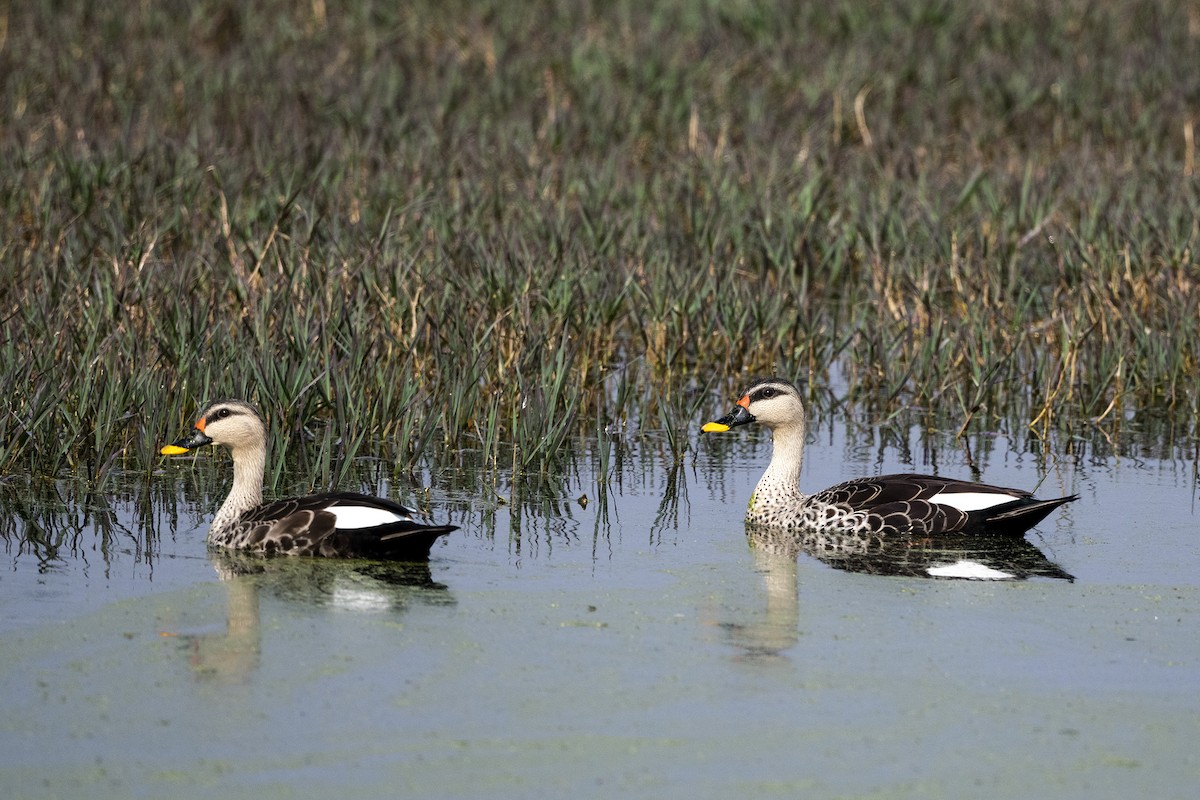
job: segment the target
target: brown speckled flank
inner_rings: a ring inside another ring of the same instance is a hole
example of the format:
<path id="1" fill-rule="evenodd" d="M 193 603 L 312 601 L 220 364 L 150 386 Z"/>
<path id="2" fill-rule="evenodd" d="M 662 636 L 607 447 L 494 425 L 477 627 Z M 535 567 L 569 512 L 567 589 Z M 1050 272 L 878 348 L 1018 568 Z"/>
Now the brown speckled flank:
<path id="1" fill-rule="evenodd" d="M 262 489 L 265 461 L 266 426 L 255 406 L 240 400 L 219 400 L 204 409 L 190 434 L 162 450 L 164 454 L 174 455 L 212 443 L 229 448 L 235 469 L 232 489 L 211 523 L 208 540 L 211 545 L 248 552 L 328 557 L 355 557 L 418 561 L 428 558 L 433 541 L 457 527 L 427 525 L 414 520 L 412 510 L 387 499 L 346 492 L 325 493 L 262 503 Z"/>
<path id="2" fill-rule="evenodd" d="M 788 531 L 826 531 L 857 535 L 923 535 L 976 533 L 1020 536 L 1059 506 L 1076 499 L 1075 495 L 1042 501 L 1021 490 L 917 474 L 897 474 L 848 481 L 809 496 L 800 492 L 799 482 L 806 431 L 805 412 L 798 389 L 790 382 L 780 378 L 769 378 L 752 383 L 730 414 L 704 426 L 705 432 L 718 432 L 754 422 L 767 426 L 773 434 L 773 456 L 750 499 L 745 520 L 752 525 Z"/>

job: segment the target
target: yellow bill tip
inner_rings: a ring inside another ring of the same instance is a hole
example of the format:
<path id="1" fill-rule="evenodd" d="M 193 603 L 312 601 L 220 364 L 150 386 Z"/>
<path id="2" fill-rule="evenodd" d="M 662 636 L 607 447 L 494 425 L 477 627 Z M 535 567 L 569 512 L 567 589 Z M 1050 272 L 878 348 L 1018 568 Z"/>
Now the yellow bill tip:
<path id="1" fill-rule="evenodd" d="M 160 453 L 163 455 L 181 455 L 190 452 L 185 448 L 174 445 L 167 445 L 161 448 Z"/>
<path id="2" fill-rule="evenodd" d="M 702 426 L 702 432 L 726 432 L 730 430 L 730 426 L 717 422 L 709 422 Z"/>

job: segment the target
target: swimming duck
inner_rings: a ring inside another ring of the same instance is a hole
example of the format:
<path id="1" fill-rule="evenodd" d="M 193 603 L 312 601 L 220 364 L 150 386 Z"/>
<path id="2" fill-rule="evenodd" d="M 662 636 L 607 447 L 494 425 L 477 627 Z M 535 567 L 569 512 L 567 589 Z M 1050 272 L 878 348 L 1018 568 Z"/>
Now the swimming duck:
<path id="1" fill-rule="evenodd" d="M 800 492 L 799 482 L 806 433 L 805 412 L 799 390 L 790 381 L 775 377 L 752 382 L 731 413 L 702 427 L 703 432 L 722 432 L 756 421 L 772 430 L 773 456 L 750 499 L 745 521 L 755 525 L 796 531 L 815 530 L 864 535 L 909 534 L 913 535 L 974 534 L 1022 535 L 1058 507 L 1077 499 L 1076 495 L 1040 501 L 1027 491 L 919 474 L 899 474 L 849 480 L 809 496 Z"/>
<path id="2" fill-rule="evenodd" d="M 266 425 L 254 405 L 240 400 L 220 400 L 205 407 L 189 434 L 160 450 L 163 455 L 178 455 L 208 444 L 223 445 L 229 449 L 234 463 L 234 479 L 230 493 L 214 517 L 207 538 L 208 544 L 242 551 L 269 554 L 386 559 L 410 561 L 427 560 L 433 541 L 458 527 L 427 525 L 413 519 L 415 512 L 391 500 L 348 492 L 329 492 L 263 503 L 262 495 L 266 447 Z"/>

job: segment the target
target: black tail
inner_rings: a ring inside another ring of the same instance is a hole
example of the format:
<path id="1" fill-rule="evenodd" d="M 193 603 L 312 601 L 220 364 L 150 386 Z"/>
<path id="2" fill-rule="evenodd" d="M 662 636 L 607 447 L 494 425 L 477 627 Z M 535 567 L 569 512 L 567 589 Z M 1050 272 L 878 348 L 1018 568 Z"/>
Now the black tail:
<path id="1" fill-rule="evenodd" d="M 352 548 L 356 555 L 367 558 L 386 560 L 418 562 L 428 560 L 432 545 L 440 537 L 458 529 L 458 526 L 451 525 L 441 526 L 429 526 L 414 522 L 404 522 L 386 526 L 391 529 L 381 535 L 378 529 L 373 529 L 370 534 L 361 534 L 353 537 Z"/>
<path id="2" fill-rule="evenodd" d="M 983 528 L 990 533 L 1009 536 L 1019 536 L 1038 524 L 1058 507 L 1078 499 L 1078 494 L 1050 500 L 1021 500 L 986 510 L 982 523 Z"/>

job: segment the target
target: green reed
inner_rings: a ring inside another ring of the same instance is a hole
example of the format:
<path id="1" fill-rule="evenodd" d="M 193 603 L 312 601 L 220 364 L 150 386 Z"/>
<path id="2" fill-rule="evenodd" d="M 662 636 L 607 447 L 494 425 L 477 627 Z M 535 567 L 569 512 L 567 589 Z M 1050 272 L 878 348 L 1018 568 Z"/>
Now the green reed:
<path id="1" fill-rule="evenodd" d="M 934 0 L 806 6 L 774 1 L 670 4 L 411 3 L 395 8 L 204 1 L 178 18 L 164 6 L 112 9 L 82 2 L 33 2 L 2 11 L 0 119 L 0 375 L 9 389 L 0 408 L 0 474 L 83 472 L 99 487 L 117 470 L 153 476 L 158 445 L 189 427 L 199 404 L 233 394 L 256 400 L 271 419 L 272 483 L 287 459 L 301 459 L 316 486 L 344 483 L 353 460 L 375 455 L 402 471 L 478 458 L 487 469 L 554 473 L 574 436 L 600 438 L 631 423 L 664 431 L 673 462 L 682 459 L 697 419 L 724 407 L 748 376 L 772 371 L 840 388 L 813 398 L 887 425 L 917 416 L 958 433 L 1021 426 L 1036 437 L 1119 434 L 1132 421 L 1169 416 L 1179 436 L 1195 436 L 1200 389 L 1200 288 L 1195 150 L 1196 22 L 1186 3 L 1006 1 L 972 9 Z"/>

